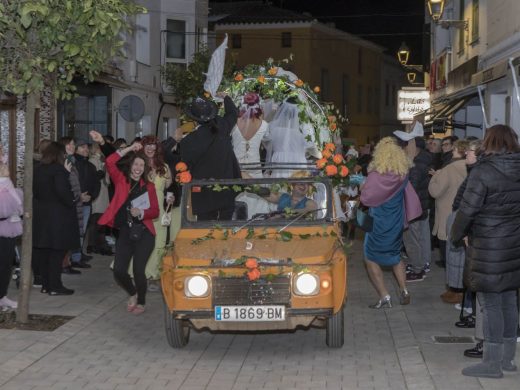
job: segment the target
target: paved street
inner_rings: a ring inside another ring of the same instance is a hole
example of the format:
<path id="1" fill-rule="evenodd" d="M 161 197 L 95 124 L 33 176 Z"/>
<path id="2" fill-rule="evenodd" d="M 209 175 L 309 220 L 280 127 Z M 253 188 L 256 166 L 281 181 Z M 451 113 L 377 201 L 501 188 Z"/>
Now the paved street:
<path id="1" fill-rule="evenodd" d="M 190 343 L 182 351 L 169 348 L 164 334 L 162 299 L 160 293 L 149 293 L 146 313 L 138 317 L 125 311 L 126 297 L 115 284 L 108 268 L 111 258 L 99 256 L 92 260 L 93 268 L 78 276 L 64 276 L 66 286 L 77 289 L 73 297 L 48 297 L 34 289 L 31 298 L 31 313 L 74 315 L 75 319 L 53 332 L 38 332 L 14 330 L 0 330 L 0 389 L 6 389 L 182 389 L 341 389 L 518 389 L 520 374 L 506 373 L 502 380 L 479 380 L 461 376 L 461 369 L 475 360 L 464 358 L 461 352 L 472 344 L 435 344 L 431 336 L 473 336 L 472 330 L 459 329 L 453 326 L 459 314 L 452 306 L 442 303 L 439 296 L 443 289 L 443 273 L 434 265 L 425 282 L 411 284 L 412 304 L 406 307 L 397 306 L 386 310 L 372 310 L 366 307 L 377 298 L 366 275 L 361 258 L 360 243 L 356 242 L 349 262 L 349 297 L 345 315 L 345 346 L 341 349 L 328 349 L 325 344 L 325 331 L 321 329 L 300 330 L 294 333 L 256 334 L 216 334 L 192 332 Z M 387 280 L 392 284 L 389 271 Z"/>

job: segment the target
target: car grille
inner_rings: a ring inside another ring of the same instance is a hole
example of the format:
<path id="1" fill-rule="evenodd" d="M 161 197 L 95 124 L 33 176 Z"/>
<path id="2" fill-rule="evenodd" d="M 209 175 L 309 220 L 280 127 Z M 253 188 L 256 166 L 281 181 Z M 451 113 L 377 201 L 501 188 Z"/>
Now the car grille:
<path id="1" fill-rule="evenodd" d="M 290 291 L 290 278 L 286 276 L 279 276 L 268 280 L 261 278 L 252 282 L 244 278 L 214 278 L 212 282 L 213 286 L 213 305 L 289 305 L 291 296 Z"/>

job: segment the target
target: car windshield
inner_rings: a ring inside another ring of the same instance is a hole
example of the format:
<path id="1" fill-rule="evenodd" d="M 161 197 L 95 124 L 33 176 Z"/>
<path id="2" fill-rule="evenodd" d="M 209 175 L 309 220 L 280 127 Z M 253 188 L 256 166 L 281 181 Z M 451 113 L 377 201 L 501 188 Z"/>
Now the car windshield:
<path id="1" fill-rule="evenodd" d="M 330 186 L 328 182 L 317 181 L 312 178 L 300 178 L 298 179 L 263 179 L 203 181 L 195 181 L 186 185 L 183 192 L 183 223 L 193 225 L 221 224 L 239 227 L 245 224 L 250 225 L 285 225 L 289 223 L 294 224 L 316 224 L 323 223 L 332 213 L 330 206 Z"/>

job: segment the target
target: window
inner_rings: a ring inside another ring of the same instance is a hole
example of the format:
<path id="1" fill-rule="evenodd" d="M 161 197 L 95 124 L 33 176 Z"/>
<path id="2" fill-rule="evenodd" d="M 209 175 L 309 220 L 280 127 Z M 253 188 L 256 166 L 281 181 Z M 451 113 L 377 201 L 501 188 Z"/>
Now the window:
<path id="1" fill-rule="evenodd" d="M 465 30 L 464 28 L 460 28 L 459 30 L 458 28 L 458 43 L 459 49 L 458 53 L 460 54 L 464 52 L 465 48 Z M 464 16 L 465 0 L 460 0 L 459 5 L 459 20 L 464 20 Z"/>
<path id="2" fill-rule="evenodd" d="M 347 117 L 347 109 L 349 102 L 349 76 L 344 74 L 342 77 L 342 108 L 343 116 Z"/>
<path id="3" fill-rule="evenodd" d="M 232 40 L 231 45 L 233 49 L 238 49 L 242 48 L 242 35 L 240 34 L 232 34 L 231 36 Z"/>
<path id="4" fill-rule="evenodd" d="M 326 101 L 331 98 L 330 97 L 330 80 L 329 73 L 328 69 L 322 68 L 321 71 L 321 96 L 324 101 Z"/>
<path id="5" fill-rule="evenodd" d="M 292 33 L 290 32 L 282 32 L 281 37 L 281 44 L 283 48 L 288 48 L 292 47 Z"/>
<path id="6" fill-rule="evenodd" d="M 474 42 L 478 40 L 479 38 L 479 0 L 473 0 L 472 7 L 472 22 L 471 37 L 471 41 Z"/>
<path id="7" fill-rule="evenodd" d="M 366 109 L 368 114 L 370 114 L 372 111 L 372 89 L 373 88 L 369 87 L 367 89 L 367 105 Z"/>
<path id="8" fill-rule="evenodd" d="M 363 92 L 362 85 L 360 84 L 358 84 L 357 91 L 357 112 L 360 113 L 362 112 L 362 97 L 363 99 L 362 92 Z"/>
<path id="9" fill-rule="evenodd" d="M 358 74 L 362 74 L 362 62 L 363 64 L 362 57 L 362 48 L 358 48 Z"/>
<path id="10" fill-rule="evenodd" d="M 385 106 L 388 107 L 390 103 L 390 87 L 388 81 L 386 81 L 385 84 Z"/>
<path id="11" fill-rule="evenodd" d="M 138 14 L 136 17 L 136 61 L 137 61 L 143 64 L 150 65 L 150 14 Z"/>
<path id="12" fill-rule="evenodd" d="M 167 19 L 167 34 L 166 57 L 169 59 L 186 59 L 186 22 L 182 20 L 177 20 Z"/>

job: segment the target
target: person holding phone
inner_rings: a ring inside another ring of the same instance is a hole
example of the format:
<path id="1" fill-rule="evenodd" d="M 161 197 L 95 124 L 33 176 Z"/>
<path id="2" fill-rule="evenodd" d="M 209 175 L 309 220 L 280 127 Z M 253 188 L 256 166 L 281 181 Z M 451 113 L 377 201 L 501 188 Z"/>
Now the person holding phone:
<path id="1" fill-rule="evenodd" d="M 99 220 L 97 224 L 118 228 L 119 232 L 115 248 L 115 257 L 113 270 L 115 280 L 130 296 L 127 305 L 127 311 L 136 314 L 144 313 L 147 287 L 147 280 L 145 274 L 145 269 L 148 259 L 154 248 L 156 232 L 152 221 L 159 216 L 159 207 L 155 187 L 153 183 L 148 180 L 149 168 L 146 157 L 142 151 L 143 147 L 141 143 L 137 142 L 130 146 L 116 152 L 106 158 L 106 168 L 115 187 L 115 193 L 106 211 Z M 133 282 L 128 271 L 129 263 L 133 259 Z"/>

